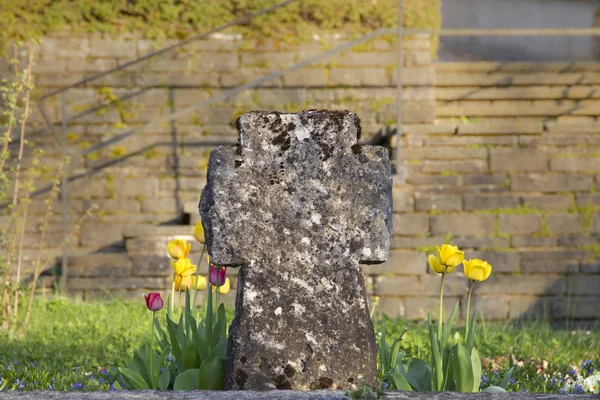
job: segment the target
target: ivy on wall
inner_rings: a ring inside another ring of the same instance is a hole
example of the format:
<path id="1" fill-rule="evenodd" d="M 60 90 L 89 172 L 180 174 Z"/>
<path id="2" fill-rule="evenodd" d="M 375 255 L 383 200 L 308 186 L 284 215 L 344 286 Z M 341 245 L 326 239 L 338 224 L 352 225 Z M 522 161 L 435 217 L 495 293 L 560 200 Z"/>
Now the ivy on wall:
<path id="1" fill-rule="evenodd" d="M 151 39 L 181 38 L 213 28 L 247 14 L 276 3 L 281 0 L 62 0 L 30 0 L 24 1 L 0 0 L 0 20 L 2 24 L 0 31 L 0 45 L 11 39 L 27 39 L 70 27 L 74 32 L 103 32 L 114 34 L 129 32 L 139 32 Z M 290 43 L 310 37 L 311 28 L 342 30 L 351 33 L 358 33 L 382 27 L 392 27 L 396 25 L 397 11 L 397 0 L 302 0 L 255 19 L 244 26 L 236 27 L 235 31 L 258 37 L 276 36 Z M 404 0 L 404 26 L 414 28 L 435 28 L 440 26 L 440 0 Z"/>

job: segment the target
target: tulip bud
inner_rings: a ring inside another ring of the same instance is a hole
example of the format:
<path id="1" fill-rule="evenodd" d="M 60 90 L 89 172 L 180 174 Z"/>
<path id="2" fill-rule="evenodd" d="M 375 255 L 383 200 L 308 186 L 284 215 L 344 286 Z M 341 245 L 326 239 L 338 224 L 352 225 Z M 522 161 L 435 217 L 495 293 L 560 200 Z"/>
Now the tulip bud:
<path id="1" fill-rule="evenodd" d="M 191 261 L 187 258 L 181 258 L 176 261 L 171 260 L 172 267 L 176 276 L 188 276 L 193 274 L 197 268 L 196 265 L 191 264 Z"/>
<path id="2" fill-rule="evenodd" d="M 202 221 L 201 221 L 197 223 L 194 228 L 194 236 L 199 243 L 204 244 L 205 242 L 204 230 L 203 228 Z"/>
<path id="3" fill-rule="evenodd" d="M 210 268 L 209 279 L 211 285 L 214 286 L 220 286 L 224 285 L 226 277 L 226 267 L 217 267 L 213 264 L 210 264 Z"/>
<path id="4" fill-rule="evenodd" d="M 491 273 L 492 267 L 489 263 L 479 259 L 473 259 L 464 262 L 464 272 L 468 279 L 476 281 L 483 281 L 487 279 Z"/>
<path id="5" fill-rule="evenodd" d="M 186 258 L 189 253 L 191 249 L 191 243 L 187 243 L 184 239 L 174 239 L 168 243 L 168 252 L 171 257 L 175 259 Z"/>
<path id="6" fill-rule="evenodd" d="M 146 303 L 147 308 L 151 311 L 155 312 L 158 311 L 162 309 L 164 304 L 162 299 L 160 293 L 159 293 L 152 292 L 147 295 L 144 295 Z"/>

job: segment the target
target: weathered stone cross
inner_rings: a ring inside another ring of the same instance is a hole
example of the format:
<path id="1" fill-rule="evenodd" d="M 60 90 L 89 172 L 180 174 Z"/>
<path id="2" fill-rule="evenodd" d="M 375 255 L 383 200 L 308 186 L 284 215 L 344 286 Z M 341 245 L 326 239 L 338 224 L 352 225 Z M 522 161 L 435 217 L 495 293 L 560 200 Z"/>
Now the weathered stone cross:
<path id="1" fill-rule="evenodd" d="M 240 266 L 235 318 L 229 332 L 226 388 L 247 390 L 345 388 L 354 383 L 374 384 L 376 380 L 376 344 L 367 302 L 365 285 L 358 263 L 381 263 L 388 257 L 391 227 L 391 175 L 387 152 L 381 147 L 357 145 L 360 132 L 359 118 L 349 111 L 308 111 L 292 114 L 253 112 L 242 115 L 238 120 L 239 146 L 215 148 L 210 155 L 207 184 L 202 193 L 200 209 L 211 259 L 216 265 Z"/>

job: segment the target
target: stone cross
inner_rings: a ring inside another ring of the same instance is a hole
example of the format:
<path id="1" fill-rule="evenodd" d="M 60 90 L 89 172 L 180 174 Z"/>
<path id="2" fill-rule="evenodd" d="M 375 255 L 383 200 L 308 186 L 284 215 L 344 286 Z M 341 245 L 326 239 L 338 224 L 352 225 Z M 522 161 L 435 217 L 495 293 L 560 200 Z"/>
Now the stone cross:
<path id="1" fill-rule="evenodd" d="M 210 155 L 207 181 L 199 205 L 211 261 L 218 265 L 240 267 L 235 317 L 230 329 L 227 355 L 226 388 L 233 390 L 306 389 L 346 388 L 351 384 L 375 384 L 377 351 L 373 327 L 370 319 L 365 286 L 359 263 L 381 263 L 387 259 L 390 241 L 392 200 L 390 164 L 386 150 L 380 147 L 359 145 L 360 125 L 358 117 L 349 111 L 311 111 L 292 114 L 255 111 L 243 115 L 238 119 L 239 142 L 237 146 L 215 148 Z"/>

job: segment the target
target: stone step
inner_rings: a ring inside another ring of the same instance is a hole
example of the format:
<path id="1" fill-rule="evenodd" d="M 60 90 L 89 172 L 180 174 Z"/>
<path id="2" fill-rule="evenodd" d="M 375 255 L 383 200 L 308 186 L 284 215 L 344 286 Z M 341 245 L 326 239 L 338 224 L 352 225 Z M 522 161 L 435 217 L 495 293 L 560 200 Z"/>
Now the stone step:
<path id="1" fill-rule="evenodd" d="M 488 87 L 475 87 L 469 86 L 435 87 L 435 98 L 439 101 L 468 100 L 525 100 L 529 99 L 534 100 L 542 100 L 546 99 L 563 100 L 595 99 L 600 98 L 600 86 L 569 86 L 565 85 L 559 86 L 510 86 L 500 87 L 496 86 Z"/>
<path id="2" fill-rule="evenodd" d="M 589 72 L 600 72 L 600 63 L 594 62 L 513 62 L 507 63 L 503 62 L 439 62 L 434 64 L 435 73 L 469 73 L 473 72 L 488 73 L 516 72 L 523 73 L 541 72 L 550 73 Z"/>
<path id="3" fill-rule="evenodd" d="M 86 277 L 109 276 L 129 276 L 131 272 L 131 263 L 126 252 L 115 252 L 113 253 L 97 253 L 77 255 L 73 255 L 68 258 L 68 273 L 69 277 Z"/>
<path id="4" fill-rule="evenodd" d="M 600 84 L 600 72 L 586 73 L 513 73 L 507 72 L 493 73 L 477 72 L 459 73 L 451 71 L 441 71 L 436 74 L 435 86 L 440 87 L 471 86 L 528 86 L 551 85 L 596 85 Z"/>

